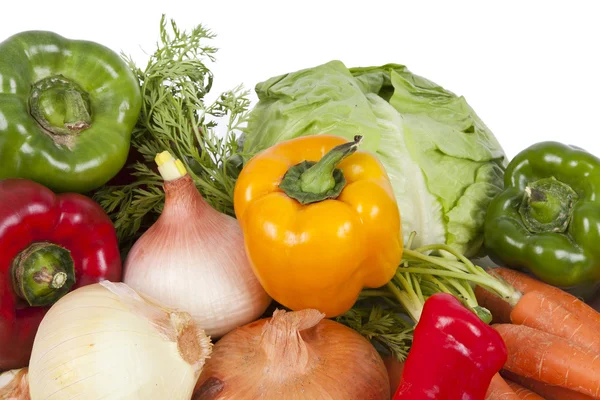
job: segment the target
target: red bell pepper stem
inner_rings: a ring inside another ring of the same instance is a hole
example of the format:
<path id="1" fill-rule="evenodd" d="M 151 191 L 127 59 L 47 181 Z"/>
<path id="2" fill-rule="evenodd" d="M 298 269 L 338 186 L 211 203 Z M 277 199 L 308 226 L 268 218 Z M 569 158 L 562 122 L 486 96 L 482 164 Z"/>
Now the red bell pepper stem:
<path id="1" fill-rule="evenodd" d="M 0 181 L 0 370 L 16 369 L 27 366 L 37 328 L 50 306 L 66 293 L 79 287 L 105 280 L 120 281 L 122 267 L 115 229 L 109 218 L 101 207 L 88 197 L 72 193 L 57 195 L 42 185 L 25 179 L 7 179 Z"/>
<path id="2" fill-rule="evenodd" d="M 494 329 L 483 322 L 475 313 L 463 306 L 457 298 L 447 293 L 437 293 L 426 299 L 421 317 L 415 329 L 412 347 L 406 360 L 400 384 L 392 400 L 428 400 L 432 399 L 447 400 L 484 400 L 492 378 L 502 367 L 507 359 L 507 348 L 500 335 Z"/>
<path id="3" fill-rule="evenodd" d="M 14 292 L 20 298 L 26 301 L 31 306 L 46 306 L 52 304 L 70 290 L 75 281 L 74 263 L 69 250 L 57 245 L 46 242 L 39 242 L 30 245 L 13 259 L 11 275 Z"/>

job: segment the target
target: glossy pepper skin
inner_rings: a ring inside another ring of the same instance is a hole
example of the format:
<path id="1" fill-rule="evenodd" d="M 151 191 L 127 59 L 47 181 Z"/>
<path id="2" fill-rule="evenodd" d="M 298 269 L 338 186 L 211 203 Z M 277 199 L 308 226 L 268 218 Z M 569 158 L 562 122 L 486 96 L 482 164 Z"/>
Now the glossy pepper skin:
<path id="1" fill-rule="evenodd" d="M 549 284 L 566 288 L 581 287 L 600 280 L 600 159 L 581 149 L 555 142 L 542 142 L 533 145 L 519 153 L 509 164 L 505 174 L 505 189 L 490 203 L 484 227 L 484 245 L 492 256 L 508 267 L 527 270 Z"/>
<path id="2" fill-rule="evenodd" d="M 70 290 L 104 280 L 121 281 L 121 262 L 115 230 L 110 220 L 99 205 L 83 195 L 73 193 L 56 196 L 52 191 L 37 183 L 23 179 L 0 180 L 0 371 L 27 366 L 36 331 L 39 324 L 52 303 Z"/>
<path id="3" fill-rule="evenodd" d="M 124 166 L 130 146 L 130 136 L 139 115 L 141 106 L 141 93 L 137 79 L 126 63 L 112 50 L 93 42 L 67 39 L 54 33 L 45 31 L 26 31 L 8 38 L 0 44 L 0 178 L 26 178 L 40 183 L 56 192 L 88 192 L 106 183 Z"/>
<path id="4" fill-rule="evenodd" d="M 328 135 L 317 135 L 297 138 L 277 144 L 256 155 L 243 168 L 238 178 L 234 193 L 234 205 L 236 216 L 243 230 L 246 251 L 256 275 L 268 294 L 281 304 L 293 310 L 309 308 L 318 309 L 329 317 L 340 315 L 352 307 L 363 287 L 381 287 L 392 278 L 402 257 L 400 214 L 385 170 L 372 154 L 356 150 L 360 137 L 352 143 L 340 137 Z M 307 190 L 297 190 L 292 186 L 302 180 L 292 173 L 294 169 L 328 164 L 327 173 L 318 172 L 305 182 Z M 331 192 L 323 191 L 321 177 L 330 176 L 334 165 L 335 187 Z M 330 156 L 340 148 L 347 153 L 331 162 Z"/>
<path id="5" fill-rule="evenodd" d="M 502 367 L 507 359 L 507 348 L 499 333 L 485 323 L 471 311 L 465 307 L 452 295 L 445 293 L 436 293 L 426 300 L 421 317 L 415 328 L 413 342 L 405 363 L 400 384 L 392 400 L 484 400 L 492 378 Z"/>

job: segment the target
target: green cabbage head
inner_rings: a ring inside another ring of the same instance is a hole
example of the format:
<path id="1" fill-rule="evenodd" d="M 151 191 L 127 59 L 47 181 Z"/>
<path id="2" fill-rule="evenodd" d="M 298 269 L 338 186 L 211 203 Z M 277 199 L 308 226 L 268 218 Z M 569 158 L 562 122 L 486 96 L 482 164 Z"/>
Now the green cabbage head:
<path id="1" fill-rule="evenodd" d="M 255 88 L 259 101 L 251 112 L 244 136 L 243 152 L 246 159 L 279 142 L 306 135 L 333 134 L 352 139 L 356 134 L 364 136 L 361 149 L 375 153 L 384 166 L 391 180 L 401 214 L 405 243 L 412 231 L 417 233 L 411 246 L 445 243 L 467 256 L 474 256 L 481 249 L 484 218 L 489 201 L 502 189 L 504 172 L 507 162 L 506 155 L 495 137 L 464 99 L 428 80 L 413 74 L 403 65 L 393 64 L 364 68 L 347 68 L 341 61 L 332 61 L 322 65 L 278 76 L 257 84 Z"/>

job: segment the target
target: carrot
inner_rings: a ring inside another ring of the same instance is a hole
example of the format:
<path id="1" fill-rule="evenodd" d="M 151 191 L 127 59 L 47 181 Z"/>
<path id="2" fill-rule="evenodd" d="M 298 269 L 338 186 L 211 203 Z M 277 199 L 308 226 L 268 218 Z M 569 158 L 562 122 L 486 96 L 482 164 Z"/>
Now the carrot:
<path id="1" fill-rule="evenodd" d="M 510 317 L 513 324 L 524 325 L 567 339 L 585 350 L 592 350 L 600 355 L 600 331 L 595 329 L 590 325 L 586 323 L 551 298 L 536 291 L 525 293 L 512 311 Z"/>
<path id="2" fill-rule="evenodd" d="M 493 377 L 487 390 L 485 400 L 518 400 L 520 399 L 515 392 L 500 375 L 498 372 Z"/>
<path id="3" fill-rule="evenodd" d="M 508 349 L 508 359 L 503 368 L 519 375 L 553 385 L 559 386 L 589 395 L 596 399 L 600 399 L 600 356 L 584 350 L 566 339 L 522 325 L 500 324 L 494 324 L 494 328 L 500 333 Z"/>
<path id="4" fill-rule="evenodd" d="M 592 400 L 593 398 L 584 394 L 560 387 L 547 384 L 528 378 L 523 377 L 505 370 L 501 370 L 501 375 L 510 381 L 515 382 L 532 391 L 541 396 L 547 400 Z"/>
<path id="5" fill-rule="evenodd" d="M 489 270 L 489 274 L 499 276 L 512 286 L 524 294 L 529 292 L 536 291 L 555 301 L 582 321 L 593 329 L 600 331 L 600 314 L 590 306 L 576 297 L 556 287 L 547 284 L 529 276 L 517 271 L 505 268 L 494 268 Z"/>
<path id="6" fill-rule="evenodd" d="M 506 382 L 510 388 L 514 391 L 521 400 L 546 400 L 537 394 L 526 388 L 525 388 L 517 383 L 506 379 Z"/>

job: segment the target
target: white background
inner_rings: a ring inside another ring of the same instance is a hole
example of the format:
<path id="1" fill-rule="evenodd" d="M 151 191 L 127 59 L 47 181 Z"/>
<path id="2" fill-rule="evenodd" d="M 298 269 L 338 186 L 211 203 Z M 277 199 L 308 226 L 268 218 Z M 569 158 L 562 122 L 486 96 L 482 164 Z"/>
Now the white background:
<path id="1" fill-rule="evenodd" d="M 600 132 L 600 4 L 594 1 L 377 1 L 373 0 L 361 1 L 258 1 L 125 1 L 4 1 L 0 26 L 0 41 L 20 31 L 33 29 L 52 30 L 67 37 L 97 41 L 119 52 L 123 51 L 144 65 L 158 40 L 159 23 L 162 12 L 175 20 L 181 28 L 190 29 L 201 23 L 219 35 L 212 43 L 220 49 L 213 69 L 216 79 L 213 95 L 242 83 L 247 89 L 272 76 L 313 66 L 335 59 L 341 60 L 349 67 L 398 63 L 458 94 L 463 95 L 498 138 L 510 158 L 529 145 L 542 140 L 555 140 L 584 147 L 600 157 L 600 147 L 597 137 Z"/>

